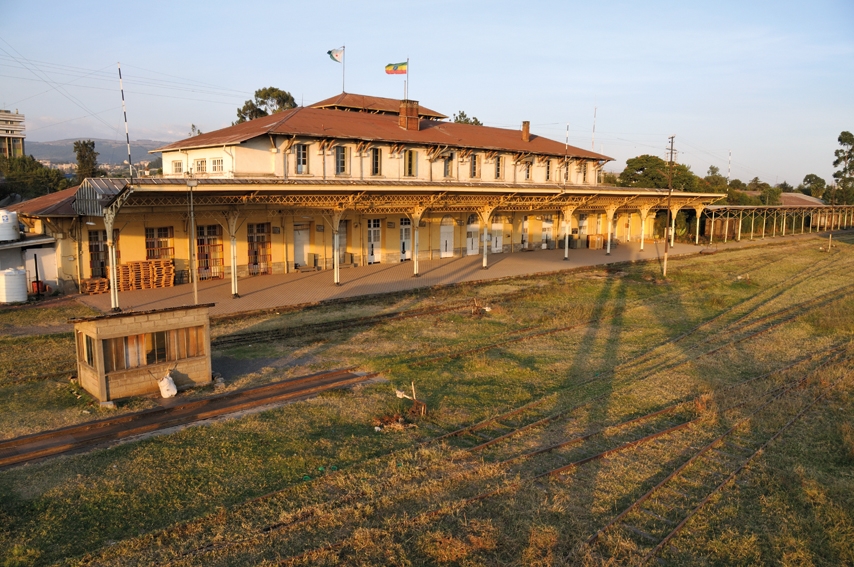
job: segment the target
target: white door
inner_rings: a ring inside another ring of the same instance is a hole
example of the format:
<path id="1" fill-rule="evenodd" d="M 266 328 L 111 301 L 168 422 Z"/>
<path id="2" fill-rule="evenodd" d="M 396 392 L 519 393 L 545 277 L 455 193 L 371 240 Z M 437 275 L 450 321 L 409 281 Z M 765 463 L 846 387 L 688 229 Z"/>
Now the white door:
<path id="1" fill-rule="evenodd" d="M 308 266 L 307 256 L 309 247 L 310 237 L 309 229 L 308 225 L 295 225 L 294 230 L 294 259 L 295 267 Z"/>
<path id="2" fill-rule="evenodd" d="M 523 249 L 528 248 L 529 240 L 529 225 L 528 216 L 524 216 L 523 219 L 521 233 L 521 244 Z"/>
<path id="3" fill-rule="evenodd" d="M 503 250 L 503 223 L 499 222 L 494 222 L 492 226 L 492 244 L 491 253 L 501 253 Z"/>
<path id="4" fill-rule="evenodd" d="M 471 215 L 469 218 L 467 228 L 467 255 L 477 255 L 479 252 L 479 246 L 480 236 L 479 225 L 475 215 Z"/>
<path id="5" fill-rule="evenodd" d="M 408 218 L 402 218 L 400 221 L 400 242 L 401 250 L 400 261 L 411 260 L 412 258 L 412 231 L 411 220 Z"/>
<path id="6" fill-rule="evenodd" d="M 347 223 L 350 221 L 339 221 L 339 262 L 344 263 L 346 262 L 346 257 L 348 242 L 348 229 Z"/>
<path id="7" fill-rule="evenodd" d="M 542 226 L 542 241 L 544 244 L 549 242 L 553 240 L 553 226 L 554 224 L 553 217 L 549 216 L 544 216 Z"/>
<path id="8" fill-rule="evenodd" d="M 585 238 L 588 234 L 588 219 L 587 215 L 581 215 L 579 218 L 579 225 L 578 232 L 579 238 Z"/>
<path id="9" fill-rule="evenodd" d="M 381 256 L 381 219 L 369 219 L 368 221 L 367 248 L 368 264 L 379 263 Z"/>
<path id="10" fill-rule="evenodd" d="M 36 281 L 36 264 L 38 267 L 38 279 L 48 285 L 54 288 L 58 288 L 58 283 L 56 261 L 56 253 L 53 249 L 43 248 L 25 250 L 25 266 L 28 282 Z"/>
<path id="11" fill-rule="evenodd" d="M 445 258 L 452 257 L 454 253 L 454 222 L 452 218 L 447 216 L 442 219 L 440 229 L 440 258 Z"/>

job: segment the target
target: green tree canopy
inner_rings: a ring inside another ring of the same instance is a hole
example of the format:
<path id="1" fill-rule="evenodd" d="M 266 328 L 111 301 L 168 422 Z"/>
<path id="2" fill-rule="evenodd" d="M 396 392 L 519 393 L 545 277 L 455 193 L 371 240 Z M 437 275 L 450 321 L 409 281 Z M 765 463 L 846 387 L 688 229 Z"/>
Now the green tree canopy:
<path id="1" fill-rule="evenodd" d="M 730 181 L 729 186 L 730 188 L 735 190 L 744 191 L 748 190 L 748 186 L 738 179 L 734 179 Z"/>
<path id="2" fill-rule="evenodd" d="M 18 194 L 25 198 L 31 198 L 62 190 L 69 186 L 69 182 L 61 171 L 45 167 L 32 156 L 24 156 L 9 158 L 0 156 L 0 195 L 0 199 L 12 194 Z"/>
<path id="3" fill-rule="evenodd" d="M 803 180 L 804 192 L 816 198 L 821 199 L 826 190 L 826 183 L 824 179 L 814 174 L 807 174 Z"/>
<path id="4" fill-rule="evenodd" d="M 92 140 L 79 140 L 74 142 L 73 148 L 75 152 L 77 160 L 77 170 L 76 175 L 78 182 L 82 182 L 85 178 L 104 177 L 105 173 L 98 168 L 97 158 L 100 153 L 95 151 L 95 142 Z"/>
<path id="5" fill-rule="evenodd" d="M 238 124 L 273 114 L 296 107 L 295 101 L 292 95 L 286 91 L 273 87 L 268 87 L 254 91 L 254 100 L 247 100 L 242 107 L 237 109 L 237 120 L 232 124 Z"/>
<path id="6" fill-rule="evenodd" d="M 795 188 L 790 184 L 788 184 L 785 180 L 777 185 L 781 190 L 782 192 L 787 193 L 795 192 Z"/>
<path id="7" fill-rule="evenodd" d="M 727 192 L 727 178 L 720 174 L 720 169 L 713 165 L 709 167 L 708 174 L 701 180 L 700 187 L 700 191 L 717 192 Z"/>
<path id="8" fill-rule="evenodd" d="M 459 111 L 461 112 L 453 114 L 453 122 L 455 123 L 470 124 L 478 126 L 482 126 L 484 124 L 475 117 L 468 117 L 464 111 Z"/>
<path id="9" fill-rule="evenodd" d="M 835 160 L 834 158 L 833 166 L 839 169 L 833 173 L 834 180 L 840 191 L 834 193 L 834 204 L 854 204 L 854 135 L 850 132 L 844 131 L 837 137 L 841 148 L 834 152 Z"/>
<path id="10" fill-rule="evenodd" d="M 625 168 L 619 177 L 619 185 L 625 187 L 654 188 L 664 189 L 668 187 L 668 174 L 669 164 L 659 157 L 646 154 L 627 160 Z M 674 163 L 673 168 L 672 187 L 676 190 L 695 192 L 699 190 L 698 178 L 691 171 L 689 166 Z"/>

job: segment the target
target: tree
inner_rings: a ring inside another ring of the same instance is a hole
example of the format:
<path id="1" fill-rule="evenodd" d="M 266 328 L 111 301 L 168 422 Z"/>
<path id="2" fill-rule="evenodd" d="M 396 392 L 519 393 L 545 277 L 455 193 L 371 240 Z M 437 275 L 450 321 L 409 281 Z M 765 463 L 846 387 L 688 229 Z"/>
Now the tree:
<path id="1" fill-rule="evenodd" d="M 189 133 L 188 134 L 189 137 L 193 137 L 198 136 L 203 134 L 203 132 L 197 128 L 195 124 L 191 124 L 191 128 Z"/>
<path id="2" fill-rule="evenodd" d="M 45 167 L 32 156 L 23 156 L 10 158 L 0 157 L 0 195 L 0 199 L 12 194 L 18 194 L 27 199 L 62 190 L 69 186 L 69 182 L 61 171 Z"/>
<path id="3" fill-rule="evenodd" d="M 101 177 L 105 176 L 105 172 L 98 169 L 97 157 L 100 153 L 95 151 L 95 142 L 91 140 L 79 140 L 74 142 L 73 148 L 76 154 L 77 162 L 77 170 L 76 175 L 79 182 L 87 178 Z"/>
<path id="4" fill-rule="evenodd" d="M 730 180 L 729 187 L 732 189 L 740 191 L 745 191 L 749 189 L 741 180 L 737 179 Z"/>
<path id="5" fill-rule="evenodd" d="M 619 185 L 626 187 L 655 188 L 663 189 L 668 187 L 668 178 L 669 164 L 659 157 L 647 154 L 627 160 L 626 167 L 619 177 Z M 698 178 L 690 171 L 690 167 L 682 164 L 673 164 L 672 187 L 676 190 L 694 192 L 698 190 Z"/>
<path id="6" fill-rule="evenodd" d="M 295 101 L 293 97 L 290 93 L 274 87 L 268 87 L 254 91 L 254 100 L 247 100 L 242 107 L 237 109 L 237 113 L 238 119 L 232 124 L 238 124 L 287 110 L 296 107 Z"/>
<path id="7" fill-rule="evenodd" d="M 782 192 L 786 193 L 790 193 L 795 192 L 795 188 L 792 185 L 788 184 L 785 180 L 777 185 L 781 190 Z"/>
<path id="8" fill-rule="evenodd" d="M 809 174 L 804 177 L 803 184 L 806 193 L 816 198 L 821 199 L 826 190 L 826 183 L 824 179 L 814 174 Z"/>
<path id="9" fill-rule="evenodd" d="M 713 165 L 709 167 L 708 173 L 701 184 L 701 190 L 707 190 L 710 192 L 726 192 L 727 188 L 727 181 L 725 177 L 720 174 L 720 169 Z"/>
<path id="10" fill-rule="evenodd" d="M 469 124 L 478 126 L 482 126 L 484 124 L 475 117 L 469 118 L 464 111 L 460 111 L 459 113 L 455 113 L 453 117 L 453 122 L 456 123 Z"/>
<path id="11" fill-rule="evenodd" d="M 843 204 L 854 204 L 854 136 L 851 132 L 843 131 L 838 138 L 838 142 L 843 147 L 834 152 L 835 159 L 832 165 L 840 170 L 833 172 L 833 177 L 839 188 L 839 201 Z M 834 201 L 837 197 L 834 193 Z"/>

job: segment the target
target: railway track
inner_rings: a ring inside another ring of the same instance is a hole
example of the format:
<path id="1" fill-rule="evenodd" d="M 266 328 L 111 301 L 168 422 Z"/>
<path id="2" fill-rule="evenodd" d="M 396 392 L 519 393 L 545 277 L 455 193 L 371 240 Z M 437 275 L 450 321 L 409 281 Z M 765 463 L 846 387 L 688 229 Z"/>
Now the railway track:
<path id="1" fill-rule="evenodd" d="M 212 340 L 212 348 L 225 348 L 270 342 L 309 335 L 316 335 L 346 329 L 375 326 L 391 322 L 424 316 L 429 316 L 469 309 L 473 307 L 474 300 L 462 302 L 447 307 L 407 310 L 359 318 L 337 320 L 296 327 L 290 327 L 265 331 L 237 333 Z M 76 362 L 73 358 L 55 362 L 62 369 L 55 372 L 32 375 L 10 375 L 4 380 L 0 381 L 0 387 L 44 380 L 60 377 L 76 378 Z M 501 303 L 529 297 L 529 291 L 509 293 L 480 299 L 485 302 Z M 695 291 L 668 294 L 663 298 L 659 296 L 637 300 L 633 303 L 638 304 L 670 298 L 675 299 Z M 787 259 L 783 258 L 753 265 L 744 269 L 755 273 Z M 511 330 L 505 333 L 511 335 L 534 330 L 543 326 L 530 326 Z M 778 248 L 776 252 L 807 247 L 804 243 Z M 712 282 L 701 287 L 701 289 L 718 282 Z M 690 267 L 698 262 L 694 262 L 681 268 Z M 774 287 L 778 287 L 782 284 L 778 282 Z"/>
<path id="2" fill-rule="evenodd" d="M 500 467 L 518 461 L 539 457 L 559 447 L 575 445 L 578 449 L 560 455 L 565 464 L 539 472 L 520 480 L 502 482 L 503 478 L 499 476 L 495 486 L 468 497 L 456 495 L 458 499 L 417 514 L 402 514 L 394 509 L 395 516 L 401 518 L 391 529 L 401 539 L 407 539 L 411 529 L 423 530 L 428 523 L 440 517 L 461 512 L 466 508 L 479 502 L 513 492 L 527 485 L 543 481 L 550 477 L 560 477 L 588 464 L 631 450 L 699 424 L 707 418 L 701 417 L 674 423 L 672 411 L 661 411 L 610 427 L 601 431 L 565 440 L 560 445 L 517 456 L 496 465 Z M 745 417 L 736 417 L 738 423 L 722 435 L 717 436 L 700 451 L 670 474 L 659 486 L 663 486 L 669 480 L 676 478 L 701 456 L 716 447 L 734 431 L 739 431 L 750 423 L 765 423 L 767 410 L 782 398 L 795 392 L 820 370 L 828 367 L 833 362 L 829 360 L 809 374 L 717 412 L 717 416 L 749 408 Z M 353 543 L 354 527 L 344 536 L 332 542 L 303 551 L 276 561 L 275 565 L 291 565 L 312 560 L 320 555 L 342 550 Z M 362 521 L 361 515 L 356 522 L 360 524 L 359 529 L 373 529 L 388 525 L 386 519 L 390 514 L 385 510 L 390 504 L 387 497 L 382 504 L 378 503 L 371 508 L 369 517 Z M 778 430 L 768 441 L 754 441 L 755 452 L 747 461 L 739 463 L 738 468 L 719 487 L 723 486 L 765 447 L 818 400 L 828 394 L 828 388 L 813 402 L 793 417 L 786 416 L 789 424 Z M 241 544 L 256 543 L 259 539 L 272 537 L 271 531 L 301 527 L 309 521 L 318 522 L 319 518 L 312 518 L 281 524 L 274 529 Z M 653 490 L 600 531 L 604 533 L 611 529 L 642 502 L 648 499 Z M 621 435 L 613 436 L 598 444 L 581 444 L 614 429 L 619 430 Z M 629 525 L 629 532 L 643 539 L 650 535 L 644 528 L 651 530 L 645 523 L 640 527 Z M 649 510 L 644 509 L 641 513 L 655 521 L 667 517 L 653 512 L 654 516 L 649 516 Z M 659 550 L 678 530 L 657 540 Z M 466 476 L 474 476 L 477 472 L 468 472 L 451 480 L 459 483 Z M 409 493 L 416 496 L 424 492 L 425 487 L 419 485 Z M 616 559 L 618 564 L 625 564 L 622 557 L 605 557 L 598 555 L 606 562 L 610 559 Z M 712 494 L 707 494 L 698 506 L 704 505 L 719 488 L 715 488 Z M 398 504 L 398 508 L 412 509 L 417 502 L 410 502 L 405 507 Z M 850 359 L 833 359 L 836 364 L 847 364 Z M 691 516 L 687 516 L 677 525 L 681 528 Z M 602 534 L 598 533 L 587 542 L 591 542 Z M 648 550 L 646 560 L 655 553 Z M 736 438 L 744 444 L 745 436 Z M 355 506 L 352 515 L 357 516 Z M 654 420 L 663 416 L 668 416 L 664 419 Z M 346 510 L 343 516 L 350 517 Z M 676 520 L 667 520 L 676 525 Z M 708 457 L 714 463 L 715 457 Z M 714 471 L 718 476 L 724 473 Z M 633 427 L 629 432 L 625 427 Z M 379 520 L 369 520 L 378 516 Z"/>
<path id="3" fill-rule="evenodd" d="M 484 422 L 460 430 L 442 435 L 435 439 L 429 440 L 428 444 L 440 440 L 484 429 L 488 423 Z M 829 300 L 834 298 L 830 296 L 835 292 L 830 292 L 823 296 L 787 309 L 785 311 L 790 312 L 798 307 L 803 308 L 817 305 L 823 300 Z M 508 438 L 516 436 L 525 429 L 533 429 L 544 426 L 550 419 L 545 422 L 529 424 L 520 426 L 520 430 L 510 435 L 505 435 L 504 438 Z M 505 418 L 511 415 L 517 415 L 523 411 L 544 403 L 545 400 L 541 400 L 527 406 L 513 410 L 504 415 Z M 480 442 L 470 449 L 473 453 L 482 450 L 487 446 L 494 445 L 493 441 L 485 441 L 480 438 Z M 253 500 L 252 502 L 256 502 L 275 497 L 283 491 L 278 491 Z M 282 525 L 274 526 L 264 526 L 264 533 L 271 533 L 285 526 Z M 771 329 L 766 329 L 751 333 L 748 337 L 739 339 L 739 342 L 751 337 L 756 336 Z M 345 498 L 345 502 L 357 497 L 361 494 L 349 495 Z M 497 422 L 503 418 L 499 417 L 488 420 L 489 423 Z M 797 314 L 787 319 L 779 323 L 782 324 L 801 314 Z M 568 441 L 560 446 L 562 446 L 576 442 L 574 441 Z M 776 314 L 772 314 L 762 319 L 767 320 Z M 686 425 L 677 425 L 675 427 L 682 428 Z M 216 548 L 221 549 L 222 545 L 217 545 Z M 473 439 L 478 440 L 478 436 L 474 436 Z M 715 350 L 719 350 L 727 345 L 725 345 Z M 755 322 L 745 326 L 752 326 Z M 634 421 L 646 421 L 644 420 L 631 420 Z M 506 428 L 506 423 L 501 424 Z M 504 439 L 494 441 L 499 442 Z M 544 453 L 550 451 L 540 451 Z M 839 290 L 834 291 L 838 294 Z M 780 371 L 787 370 L 782 368 Z M 554 446 L 552 449 L 559 448 Z"/>
<path id="4" fill-rule="evenodd" d="M 802 383 L 797 383 L 764 404 L 738 423 L 703 447 L 584 542 L 582 550 L 605 563 L 616 561 L 620 564 L 646 564 L 663 550 L 697 513 L 701 510 L 740 473 L 786 430 L 829 394 L 836 385 L 849 376 L 849 372 L 819 393 L 781 426 L 777 424 L 772 426 L 762 412 L 777 399 Z M 630 544 L 603 541 L 608 534 L 620 530 L 630 537 Z"/>
<path id="5" fill-rule="evenodd" d="M 106 419 L 6 440 L 0 442 L 0 470 L 32 461 L 66 453 L 75 452 L 160 430 L 193 423 L 229 414 L 305 397 L 309 395 L 362 382 L 378 374 L 353 373 L 353 369 L 342 369 L 235 391 Z"/>

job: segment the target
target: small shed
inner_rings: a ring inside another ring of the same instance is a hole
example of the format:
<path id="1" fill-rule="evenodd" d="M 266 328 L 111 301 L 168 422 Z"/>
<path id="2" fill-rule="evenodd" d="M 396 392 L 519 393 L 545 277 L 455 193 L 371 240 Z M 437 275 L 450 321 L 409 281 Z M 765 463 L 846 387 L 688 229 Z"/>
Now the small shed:
<path id="1" fill-rule="evenodd" d="M 160 392 L 157 381 L 169 371 L 179 390 L 209 384 L 211 380 L 210 331 L 209 308 L 215 304 L 205 304 L 147 311 L 125 312 L 87 318 L 72 319 L 76 344 L 78 379 L 82 387 L 102 403 L 130 397 Z"/>

